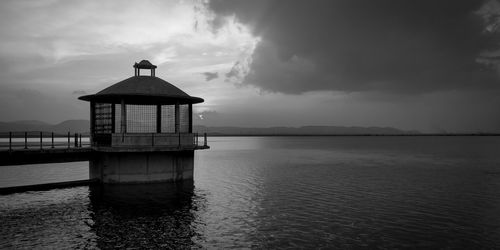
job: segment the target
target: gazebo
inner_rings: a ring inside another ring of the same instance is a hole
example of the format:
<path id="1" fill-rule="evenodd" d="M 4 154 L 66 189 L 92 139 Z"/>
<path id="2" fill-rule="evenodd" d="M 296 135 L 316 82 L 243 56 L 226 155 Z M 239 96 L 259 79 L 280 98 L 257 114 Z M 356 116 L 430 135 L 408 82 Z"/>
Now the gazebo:
<path id="1" fill-rule="evenodd" d="M 90 102 L 91 122 L 90 132 L 93 146 L 98 148 L 111 147 L 138 147 L 142 146 L 153 147 L 188 147 L 192 145 L 194 140 L 192 132 L 192 104 L 203 103 L 204 99 L 197 97 L 192 97 L 170 83 L 155 76 L 155 69 L 158 67 L 143 59 L 141 63 L 134 63 L 135 75 L 117 83 L 95 94 L 82 96 L 78 99 Z M 141 75 L 141 69 L 151 69 L 151 75 Z"/>
<path id="2" fill-rule="evenodd" d="M 78 99 L 90 102 L 90 131 L 92 147 L 97 154 L 90 163 L 90 177 L 99 179 L 104 182 L 143 182 L 186 179 L 192 178 L 194 150 L 210 148 L 206 145 L 206 135 L 203 146 L 198 145 L 198 136 L 192 132 L 192 105 L 204 102 L 202 98 L 190 96 L 170 83 L 155 76 L 155 71 L 157 67 L 145 59 L 133 65 L 135 71 L 134 76 L 119 82 L 95 94 L 82 96 Z M 150 71 L 150 75 L 141 75 L 141 69 Z"/>

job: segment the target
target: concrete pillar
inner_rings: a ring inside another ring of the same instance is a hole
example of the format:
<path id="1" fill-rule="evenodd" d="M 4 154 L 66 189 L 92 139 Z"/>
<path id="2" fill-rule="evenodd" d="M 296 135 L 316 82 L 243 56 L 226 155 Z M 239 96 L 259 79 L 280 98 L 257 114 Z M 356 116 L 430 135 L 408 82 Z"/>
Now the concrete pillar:
<path id="1" fill-rule="evenodd" d="M 90 162 L 89 167 L 89 175 L 90 179 L 97 179 L 104 183 L 136 183 L 163 182 L 189 180 L 193 180 L 194 160 L 194 149 L 187 151 L 153 152 L 114 152 L 98 153 Z"/>

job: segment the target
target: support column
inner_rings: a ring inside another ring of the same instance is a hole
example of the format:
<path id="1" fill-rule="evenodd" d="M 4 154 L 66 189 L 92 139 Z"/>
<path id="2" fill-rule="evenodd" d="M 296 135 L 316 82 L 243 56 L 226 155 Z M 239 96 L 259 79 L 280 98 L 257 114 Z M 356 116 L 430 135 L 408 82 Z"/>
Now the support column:
<path id="1" fill-rule="evenodd" d="M 161 105 L 157 105 L 156 112 L 156 131 L 157 133 L 161 133 L 161 123 L 162 119 L 161 114 Z"/>
<path id="2" fill-rule="evenodd" d="M 175 105 L 175 133 L 179 133 L 180 131 L 179 129 L 180 119 L 179 105 L 178 101 Z"/>
<path id="3" fill-rule="evenodd" d="M 90 105 L 90 145 L 93 145 L 93 138 L 95 131 L 95 102 L 92 102 L 91 100 Z"/>
<path id="4" fill-rule="evenodd" d="M 193 117 L 192 117 L 193 115 L 192 104 L 190 104 L 192 103 L 188 104 L 188 112 L 189 112 L 188 116 L 189 122 L 188 133 L 192 133 L 192 129 L 193 121 L 192 123 Z"/>
<path id="5" fill-rule="evenodd" d="M 111 119 L 112 119 L 111 123 L 112 125 L 111 132 L 113 133 L 117 132 L 115 130 L 116 121 L 115 120 L 115 115 L 116 111 L 115 108 L 115 104 L 113 103 L 111 103 L 111 112 L 112 110 Z"/>
<path id="6" fill-rule="evenodd" d="M 126 133 L 127 131 L 127 127 L 126 120 L 127 122 L 126 111 L 126 106 L 124 100 L 121 100 L 121 133 Z"/>

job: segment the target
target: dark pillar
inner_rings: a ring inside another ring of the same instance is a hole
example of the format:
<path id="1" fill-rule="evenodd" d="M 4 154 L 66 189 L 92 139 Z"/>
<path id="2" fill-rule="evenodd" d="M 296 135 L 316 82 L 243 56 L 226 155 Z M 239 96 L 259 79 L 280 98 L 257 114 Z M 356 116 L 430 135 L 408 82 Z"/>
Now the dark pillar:
<path id="1" fill-rule="evenodd" d="M 117 132 L 115 130 L 115 115 L 116 111 L 115 108 L 115 104 L 111 103 L 111 112 L 112 110 L 111 114 L 112 112 L 111 117 L 112 121 L 111 122 L 112 126 L 111 131 L 113 133 Z"/>
<path id="2" fill-rule="evenodd" d="M 189 122 L 188 133 L 192 133 L 192 128 L 193 122 L 192 124 L 193 117 L 192 104 L 189 104 L 188 108 L 189 112 L 188 116 Z"/>
<path id="3" fill-rule="evenodd" d="M 156 112 L 157 110 L 156 115 L 156 131 L 157 133 L 161 133 L 161 119 L 162 121 L 161 112 L 161 105 L 157 105 Z"/>
<path id="4" fill-rule="evenodd" d="M 175 133 L 179 133 L 180 132 L 179 127 L 180 120 L 179 103 L 176 103 L 175 106 Z"/>
<path id="5" fill-rule="evenodd" d="M 127 131 L 127 126 L 126 122 L 127 120 L 126 113 L 126 106 L 124 100 L 122 100 L 121 103 L 121 133 L 126 133 Z"/>
<path id="6" fill-rule="evenodd" d="M 93 145 L 93 138 L 95 131 L 95 102 L 90 102 L 90 145 Z"/>

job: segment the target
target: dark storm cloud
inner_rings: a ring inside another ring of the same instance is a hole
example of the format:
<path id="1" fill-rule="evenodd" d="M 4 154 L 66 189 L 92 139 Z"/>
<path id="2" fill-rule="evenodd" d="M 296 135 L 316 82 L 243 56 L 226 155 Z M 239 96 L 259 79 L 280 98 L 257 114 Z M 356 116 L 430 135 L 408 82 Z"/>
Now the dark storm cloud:
<path id="1" fill-rule="evenodd" d="M 207 81 L 210 81 L 219 77 L 218 74 L 218 72 L 203 72 L 205 73 L 201 73 L 205 76 L 205 80 Z"/>
<path id="2" fill-rule="evenodd" d="M 327 0 L 307 1 L 303 0 L 271 1 L 228 1 L 212 0 L 209 5 L 217 15 L 218 23 L 225 16 L 235 15 L 238 20 L 250 26 L 255 34 L 262 39 L 253 54 L 248 73 L 242 83 L 255 85 L 265 90 L 288 93 L 299 93 L 316 90 L 364 91 L 368 90 L 387 91 L 403 93 L 418 93 L 459 89 L 499 89 L 500 85 L 496 71 L 498 64 L 479 58 L 486 53 L 497 50 L 500 40 L 497 33 L 487 31 L 485 21 L 477 12 L 483 5 L 483 1 L 427 0 L 421 1 L 379 0 L 375 1 L 367 0 Z M 232 77 L 241 70 L 235 68 L 228 74 Z"/>

